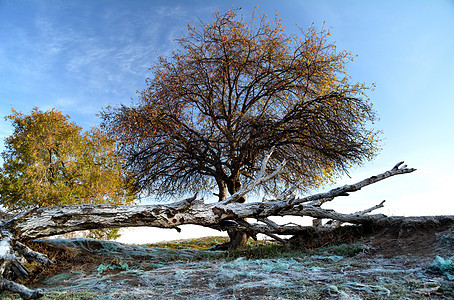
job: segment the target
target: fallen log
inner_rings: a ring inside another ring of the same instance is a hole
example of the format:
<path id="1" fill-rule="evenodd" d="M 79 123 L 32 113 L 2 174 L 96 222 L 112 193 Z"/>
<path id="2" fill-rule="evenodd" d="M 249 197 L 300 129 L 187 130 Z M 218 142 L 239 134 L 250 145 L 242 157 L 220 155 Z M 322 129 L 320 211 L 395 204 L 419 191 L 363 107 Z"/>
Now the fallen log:
<path id="1" fill-rule="evenodd" d="M 244 230 L 254 236 L 259 233 L 265 234 L 281 242 L 286 243 L 279 235 L 295 234 L 305 228 L 298 225 L 278 225 L 267 218 L 271 216 L 309 216 L 314 218 L 335 220 L 336 226 L 342 223 L 363 224 L 379 224 L 383 226 L 390 222 L 399 222 L 395 216 L 390 218 L 382 214 L 368 214 L 374 210 L 383 206 L 383 202 L 371 208 L 351 214 L 345 214 L 320 207 L 325 203 L 341 196 L 345 196 L 364 187 L 396 175 L 411 173 L 416 170 L 399 163 L 390 170 L 368 178 L 357 183 L 333 189 L 327 192 L 299 198 L 294 195 L 295 187 L 291 187 L 273 200 L 248 203 L 238 203 L 233 200 L 243 196 L 265 181 L 277 176 L 282 172 L 285 162 L 271 174 L 266 174 L 266 164 L 269 158 L 269 154 L 262 163 L 262 168 L 255 179 L 241 188 L 238 192 L 221 202 L 207 203 L 195 196 L 178 202 L 166 204 L 127 206 L 105 205 L 71 205 L 35 208 L 11 218 L 5 219 L 0 225 L 0 276 L 0 289 L 18 293 L 23 299 L 34 299 L 42 296 L 43 292 L 39 290 L 33 291 L 10 280 L 27 277 L 29 273 L 20 260 L 35 261 L 45 266 L 51 263 L 45 256 L 26 247 L 22 242 L 30 240 L 82 230 L 104 228 L 135 227 L 145 226 L 149 227 L 174 228 L 184 224 L 194 224 L 214 228 L 219 230 L 236 229 Z M 258 223 L 245 222 L 245 218 L 256 219 Z"/>
<path id="2" fill-rule="evenodd" d="M 265 218 L 271 216 L 285 216 L 290 215 L 329 219 L 357 224 L 375 222 L 387 217 L 381 214 L 369 215 L 361 212 L 350 214 L 339 213 L 333 210 L 320 208 L 321 204 L 330 201 L 339 196 L 344 196 L 376 182 L 393 176 L 412 172 L 416 169 L 410 169 L 405 167 L 398 167 L 403 163 L 399 163 L 391 170 L 356 183 L 331 190 L 327 192 L 300 198 L 288 196 L 281 199 L 264 202 L 238 203 L 227 201 L 206 204 L 195 196 L 181 201 L 168 204 L 142 205 L 132 206 L 102 205 L 66 205 L 33 209 L 0 225 L 1 229 L 9 231 L 16 237 L 26 240 L 90 229 L 124 227 L 139 227 L 144 226 L 166 228 L 176 228 L 180 225 L 187 224 L 192 224 L 210 227 L 218 225 L 222 220 L 235 220 L 243 218 Z M 367 211 L 382 207 L 382 203 Z M 243 192 L 247 193 L 250 189 L 247 185 Z M 252 184 L 258 184 L 256 179 Z"/>

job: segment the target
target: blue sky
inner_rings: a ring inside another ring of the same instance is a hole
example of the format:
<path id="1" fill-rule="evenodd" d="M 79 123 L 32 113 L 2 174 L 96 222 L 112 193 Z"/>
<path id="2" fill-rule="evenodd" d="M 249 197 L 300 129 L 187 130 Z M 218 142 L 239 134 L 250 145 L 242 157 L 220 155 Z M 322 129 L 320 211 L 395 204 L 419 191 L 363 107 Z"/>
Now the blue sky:
<path id="1" fill-rule="evenodd" d="M 351 172 L 352 178 L 341 178 L 339 184 L 357 180 L 391 168 L 397 161 L 404 160 L 418 172 L 387 180 L 354 196 L 340 200 L 332 206 L 345 211 L 364 209 L 386 199 L 387 203 L 382 212 L 395 215 L 454 214 L 454 200 L 449 188 L 453 181 L 454 159 L 454 119 L 452 115 L 454 111 L 454 1 L 295 1 L 284 0 L 276 1 L 117 1 L 113 0 L 47 1 L 0 0 L 0 139 L 7 137 L 12 129 L 3 117 L 11 113 L 11 108 L 27 113 L 36 106 L 44 110 L 55 108 L 70 116 L 72 120 L 86 129 L 99 123 L 98 112 L 107 105 L 127 104 L 137 97 L 136 91 L 144 88 L 149 66 L 156 61 L 157 55 L 168 56 L 175 45 L 173 39 L 185 34 L 187 22 L 210 21 L 213 11 L 240 7 L 247 18 L 255 5 L 259 5 L 258 12 L 273 16 L 277 11 L 289 33 L 297 31 L 296 25 L 306 28 L 313 23 L 317 26 L 331 26 L 332 37 L 339 50 L 345 49 L 359 56 L 347 69 L 354 80 L 376 85 L 375 91 L 369 94 L 380 117 L 375 128 L 384 130 L 382 151 L 376 159 Z M 0 142 L 0 151 L 4 149 Z"/>

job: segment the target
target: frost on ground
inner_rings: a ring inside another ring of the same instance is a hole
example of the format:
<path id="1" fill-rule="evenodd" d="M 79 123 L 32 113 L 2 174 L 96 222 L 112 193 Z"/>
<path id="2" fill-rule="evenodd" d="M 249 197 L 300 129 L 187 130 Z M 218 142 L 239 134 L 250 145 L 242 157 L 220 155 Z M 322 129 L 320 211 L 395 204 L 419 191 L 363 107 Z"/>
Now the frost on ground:
<path id="1" fill-rule="evenodd" d="M 299 255 L 264 259 L 230 258 L 223 252 L 187 250 L 176 250 L 83 239 L 59 240 L 48 240 L 43 246 L 61 250 L 55 268 L 40 275 L 36 268 L 35 282 L 27 285 L 43 288 L 46 292 L 45 299 L 427 299 L 454 299 L 454 283 L 451 257 L 454 253 L 454 234 L 451 226 L 430 235 L 426 232 L 399 232 L 399 236 L 379 234 L 362 241 L 360 251 L 352 257 L 331 247 Z"/>

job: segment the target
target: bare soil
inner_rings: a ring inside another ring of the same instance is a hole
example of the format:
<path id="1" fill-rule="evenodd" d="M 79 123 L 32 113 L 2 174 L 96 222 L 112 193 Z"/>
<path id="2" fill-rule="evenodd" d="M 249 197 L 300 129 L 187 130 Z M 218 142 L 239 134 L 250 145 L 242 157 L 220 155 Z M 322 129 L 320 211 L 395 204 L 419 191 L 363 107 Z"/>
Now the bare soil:
<path id="1" fill-rule="evenodd" d="M 274 257 L 254 259 L 239 256 L 229 257 L 229 253 L 197 250 L 177 250 L 86 239 L 47 240 L 32 245 L 35 250 L 46 253 L 56 264 L 45 270 L 35 267 L 31 278 L 25 284 L 34 288 L 43 288 L 46 292 L 45 299 L 454 299 L 454 262 L 449 263 L 449 259 L 454 258 L 454 222 L 447 220 L 416 225 L 394 226 L 384 228 L 342 227 L 334 232 L 324 233 L 314 231 L 292 239 L 292 243 L 304 251 L 286 253 Z M 4 299 L 15 296 L 1 294 Z M 442 262 L 446 263 L 445 269 L 439 267 Z"/>

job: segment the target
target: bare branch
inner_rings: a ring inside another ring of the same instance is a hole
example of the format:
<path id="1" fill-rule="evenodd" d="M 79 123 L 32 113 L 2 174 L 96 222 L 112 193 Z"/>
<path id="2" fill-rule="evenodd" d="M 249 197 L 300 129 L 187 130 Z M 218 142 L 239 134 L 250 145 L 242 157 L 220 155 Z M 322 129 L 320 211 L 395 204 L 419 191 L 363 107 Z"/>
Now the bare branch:
<path id="1" fill-rule="evenodd" d="M 44 294 L 43 290 L 39 289 L 35 290 L 28 289 L 27 287 L 5 279 L 4 278 L 0 278 L 0 291 L 8 291 L 19 294 L 23 299 L 36 299 L 40 298 L 44 296 Z"/>
<path id="2" fill-rule="evenodd" d="M 229 201 L 205 204 L 194 197 L 178 202 L 167 204 L 130 206 L 100 205 L 82 205 L 47 207 L 38 209 L 31 214 L 15 220 L 4 225 L 5 229 L 14 229 L 15 234 L 25 240 L 82 230 L 100 228 L 151 226 L 165 228 L 174 228 L 183 224 L 195 224 L 205 226 L 210 226 L 225 220 L 234 220 L 251 217 L 257 219 L 278 216 L 292 215 L 299 216 L 310 216 L 316 218 L 334 219 L 342 222 L 359 223 L 373 222 L 385 216 L 381 215 L 344 214 L 330 210 L 319 208 L 320 204 L 324 201 L 356 191 L 363 187 L 392 176 L 411 172 L 415 169 L 393 168 L 392 170 L 369 178 L 354 184 L 334 189 L 326 193 L 319 194 L 301 199 L 296 199 L 290 203 L 286 201 L 278 201 L 243 203 L 234 203 Z M 258 178 L 250 186 L 245 188 L 242 192 L 250 191 L 256 183 L 264 179 L 268 180 L 279 173 L 280 167 L 270 175 Z"/>
<path id="3" fill-rule="evenodd" d="M 265 157 L 262 161 L 261 168 L 258 174 L 255 179 L 251 182 L 242 186 L 241 189 L 229 197 L 219 203 L 223 204 L 227 204 L 232 203 L 239 199 L 261 184 L 268 181 L 282 173 L 286 162 L 285 160 L 269 175 L 266 174 L 266 168 L 269 160 L 273 152 L 274 147 Z"/>
<path id="4" fill-rule="evenodd" d="M 383 205 L 386 200 L 383 200 L 382 202 L 377 205 L 376 205 L 372 207 L 371 208 L 356 212 L 353 214 L 364 215 L 373 211 L 377 209 L 382 208 L 385 206 Z"/>
<path id="5" fill-rule="evenodd" d="M 353 213 L 355 215 L 364 215 L 373 211 L 380 208 L 384 207 L 383 203 L 384 205 L 385 200 L 384 200 L 380 203 L 379 204 L 367 209 Z M 333 220 L 329 225 L 330 228 L 335 228 L 341 226 L 343 222 L 342 222 L 338 220 Z"/>
<path id="6" fill-rule="evenodd" d="M 262 222 L 276 230 L 280 230 L 282 227 L 276 223 L 267 218 L 257 218 L 258 221 Z"/>
<path id="7" fill-rule="evenodd" d="M 17 241 L 13 244 L 13 249 L 16 251 L 30 262 L 34 261 L 38 262 L 42 265 L 46 266 L 48 265 L 52 265 L 52 262 L 48 259 L 46 255 L 36 252 L 32 250 L 25 245 Z"/>
<path id="8" fill-rule="evenodd" d="M 288 245 L 288 241 L 285 240 L 281 238 L 267 230 L 262 229 L 262 228 L 249 223 L 243 220 L 238 220 L 238 224 L 241 226 L 243 226 L 242 230 L 251 231 L 255 234 L 261 233 L 266 235 L 274 239 L 282 244 L 286 246 Z"/>
<path id="9" fill-rule="evenodd" d="M 295 199 L 296 197 L 293 193 L 303 182 L 305 180 L 300 180 L 294 185 L 289 188 L 280 194 L 275 200 L 278 201 L 291 201 Z"/>
<path id="10" fill-rule="evenodd" d="M 368 178 L 354 184 L 344 186 L 330 190 L 329 192 L 312 195 L 302 198 L 296 199 L 290 202 L 294 203 L 292 204 L 310 202 L 310 205 L 315 206 L 320 206 L 321 201 L 327 202 L 326 198 L 327 199 L 333 199 L 339 196 L 348 196 L 348 193 L 357 191 L 364 187 L 375 183 L 393 176 L 403 174 L 414 172 L 417 169 L 409 168 L 405 165 L 401 168 L 398 167 L 404 162 L 399 162 L 390 170 L 380 174 Z"/>

